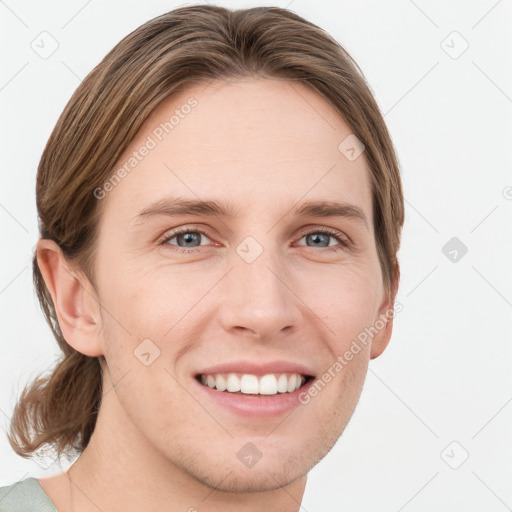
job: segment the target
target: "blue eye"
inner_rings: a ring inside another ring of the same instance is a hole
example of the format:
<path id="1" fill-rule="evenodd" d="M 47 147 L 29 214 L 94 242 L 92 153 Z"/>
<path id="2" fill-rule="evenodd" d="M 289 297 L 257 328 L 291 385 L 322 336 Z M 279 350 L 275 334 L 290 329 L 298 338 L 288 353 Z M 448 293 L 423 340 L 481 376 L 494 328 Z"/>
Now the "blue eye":
<path id="1" fill-rule="evenodd" d="M 177 247 L 183 249 L 193 249 L 200 246 L 201 241 L 202 237 L 208 238 L 204 232 L 200 231 L 196 231 L 188 229 L 182 229 L 177 231 L 176 231 L 162 241 L 162 245 L 166 244 L 171 245 L 176 245 L 174 244 L 170 244 L 171 240 L 176 239 L 177 243 Z M 185 245 L 180 245 L 180 242 L 184 244 Z"/>
<path id="2" fill-rule="evenodd" d="M 331 251 L 338 251 L 348 247 L 349 243 L 346 239 L 340 236 L 338 232 L 329 229 L 323 228 L 321 229 L 316 229 L 303 234 L 301 238 L 306 238 L 306 241 L 312 242 L 314 245 L 307 247 L 319 247 L 324 250 Z M 338 242 L 338 246 L 335 245 L 331 247 L 329 239 L 334 239 Z"/>

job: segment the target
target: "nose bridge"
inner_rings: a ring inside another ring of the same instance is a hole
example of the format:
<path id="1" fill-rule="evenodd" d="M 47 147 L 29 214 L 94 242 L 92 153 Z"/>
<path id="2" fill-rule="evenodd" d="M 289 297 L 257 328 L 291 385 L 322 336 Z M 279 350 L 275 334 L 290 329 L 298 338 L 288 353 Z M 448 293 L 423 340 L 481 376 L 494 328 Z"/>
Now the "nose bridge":
<path id="1" fill-rule="evenodd" d="M 250 330 L 262 337 L 267 337 L 280 331 L 285 328 L 296 326 L 299 316 L 298 300 L 289 288 L 293 288 L 290 277 L 282 260 L 282 256 L 276 248 L 272 246 L 268 235 L 265 246 L 252 236 L 248 236 L 236 247 L 232 257 L 232 269 L 227 276 L 225 298 L 223 302 L 223 316 L 222 320 L 226 329 L 243 328 Z"/>

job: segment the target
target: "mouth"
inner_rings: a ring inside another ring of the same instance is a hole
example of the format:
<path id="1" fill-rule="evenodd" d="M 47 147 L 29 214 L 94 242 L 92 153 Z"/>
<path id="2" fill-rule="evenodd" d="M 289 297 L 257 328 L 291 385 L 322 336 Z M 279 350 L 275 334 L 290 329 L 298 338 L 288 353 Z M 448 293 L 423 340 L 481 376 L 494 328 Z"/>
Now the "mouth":
<path id="1" fill-rule="evenodd" d="M 265 362 L 247 359 L 222 363 L 208 368 L 202 368 L 192 375 L 197 387 L 198 394 L 205 400 L 204 406 L 221 410 L 240 417 L 247 417 L 262 421 L 283 416 L 293 409 L 303 405 L 300 398 L 314 382 L 315 378 L 312 368 L 299 363 L 283 360 L 277 360 Z"/>
<path id="2" fill-rule="evenodd" d="M 195 376 L 196 380 L 203 386 L 219 392 L 237 395 L 250 395 L 255 396 L 262 395 L 267 396 L 289 394 L 296 392 L 307 385 L 314 377 L 310 375 L 293 372 L 271 373 L 260 375 L 248 373 L 231 373 L 202 373 Z"/>

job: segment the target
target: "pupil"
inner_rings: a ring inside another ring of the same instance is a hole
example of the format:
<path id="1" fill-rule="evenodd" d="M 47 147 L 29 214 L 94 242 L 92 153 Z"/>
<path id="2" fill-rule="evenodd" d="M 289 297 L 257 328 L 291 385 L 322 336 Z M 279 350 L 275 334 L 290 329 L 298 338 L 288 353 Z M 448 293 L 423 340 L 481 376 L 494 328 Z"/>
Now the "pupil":
<path id="1" fill-rule="evenodd" d="M 184 234 L 178 235 L 177 239 L 178 243 L 178 245 L 182 245 L 179 242 L 180 238 L 186 242 L 184 243 L 197 242 L 197 245 L 193 245 L 193 247 L 195 247 L 199 244 L 201 235 L 198 233 L 186 233 Z M 191 246 L 186 246 L 189 247 Z"/>
<path id="2" fill-rule="evenodd" d="M 329 244 L 329 235 L 321 233 L 315 233 L 317 234 L 312 234 L 308 235 L 308 236 L 311 242 L 312 240 L 318 246 L 317 242 L 322 240 L 327 244 L 322 246 L 326 248 Z"/>

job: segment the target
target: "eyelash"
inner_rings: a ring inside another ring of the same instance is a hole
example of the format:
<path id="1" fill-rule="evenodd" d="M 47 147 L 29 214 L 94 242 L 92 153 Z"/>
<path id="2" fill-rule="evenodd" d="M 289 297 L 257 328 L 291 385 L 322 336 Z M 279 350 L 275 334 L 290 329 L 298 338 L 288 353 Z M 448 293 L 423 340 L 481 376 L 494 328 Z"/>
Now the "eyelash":
<path id="1" fill-rule="evenodd" d="M 323 248 L 317 249 L 321 252 L 336 252 L 344 250 L 349 247 L 350 243 L 349 240 L 344 238 L 336 231 L 326 228 L 317 228 L 302 233 L 299 238 L 299 240 L 308 235 L 319 233 L 326 234 L 336 239 L 341 246 Z M 189 248 L 191 249 L 183 248 L 167 243 L 172 239 L 181 234 L 192 233 L 198 233 L 209 238 L 211 237 L 205 232 L 199 229 L 187 228 L 178 228 L 169 234 L 166 234 L 162 240 L 158 245 L 165 246 L 171 246 L 173 250 L 183 253 L 187 253 L 192 249 L 197 249 L 200 247 Z"/>

